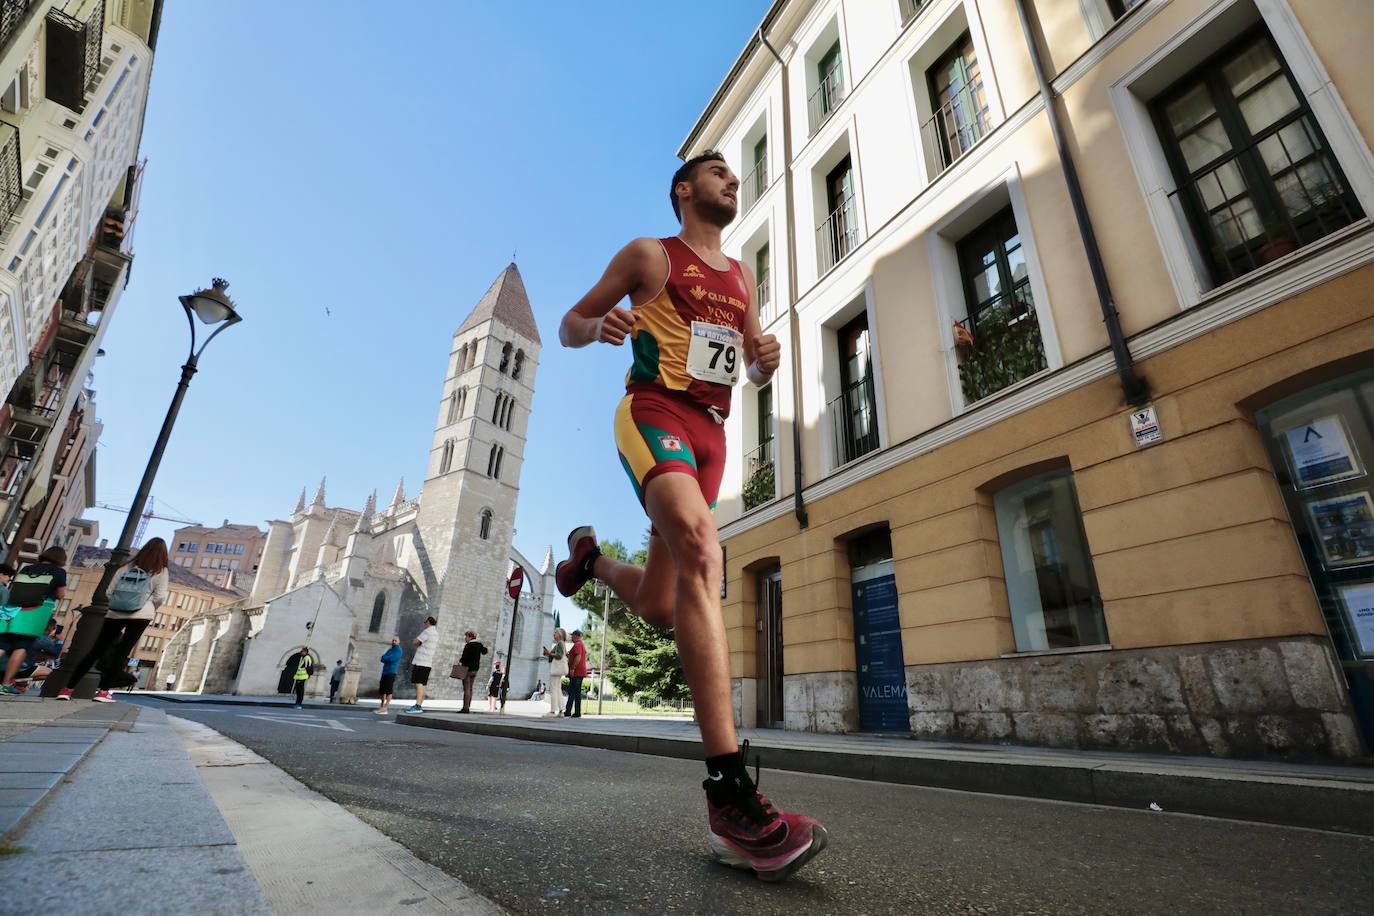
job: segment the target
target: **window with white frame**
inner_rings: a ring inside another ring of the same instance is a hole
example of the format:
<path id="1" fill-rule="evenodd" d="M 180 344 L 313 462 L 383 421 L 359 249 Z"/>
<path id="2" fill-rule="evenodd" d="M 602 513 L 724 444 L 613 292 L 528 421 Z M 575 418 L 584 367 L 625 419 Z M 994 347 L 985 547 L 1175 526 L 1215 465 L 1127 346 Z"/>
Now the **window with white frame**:
<path id="1" fill-rule="evenodd" d="M 757 389 L 745 388 L 745 397 L 753 396 L 753 401 L 745 407 L 753 407 L 752 417 L 746 416 L 746 424 L 752 418 L 755 433 L 755 448 L 744 455 L 744 478 L 742 488 L 742 501 L 744 510 L 748 511 L 773 500 L 776 496 L 776 457 L 773 397 L 774 387 L 771 383 Z"/>
<path id="2" fill-rule="evenodd" d="M 825 379 L 830 393 L 826 399 L 826 423 L 832 439 L 833 466 L 837 468 L 849 463 L 878 448 L 880 443 L 874 372 L 873 343 L 869 328 L 867 311 L 861 301 L 856 313 L 846 309 L 842 313 L 853 317 L 835 319 L 839 323 L 822 336 L 827 348 L 834 348 L 826 362 Z"/>
<path id="3" fill-rule="evenodd" d="M 805 59 L 808 102 L 809 134 L 814 135 L 842 103 L 847 93 L 843 50 L 837 20 L 832 20 L 815 39 Z"/>
<path id="4" fill-rule="evenodd" d="M 1110 86 L 1109 93 L 1124 135 L 1126 150 L 1137 178 L 1181 307 L 1197 306 L 1214 289 L 1271 264 L 1287 254 L 1364 221 L 1374 203 L 1374 158 L 1289 5 L 1275 0 L 1234 0 L 1213 4 Z M 1297 258 L 1283 263 L 1298 272 L 1318 269 L 1310 259 Z"/>
<path id="5" fill-rule="evenodd" d="M 861 240 L 860 221 L 857 201 L 855 172 L 846 134 L 832 151 L 820 161 L 814 173 L 820 184 L 815 189 L 819 222 L 816 229 L 817 261 L 817 277 L 825 275 L 858 246 Z"/>
<path id="6" fill-rule="evenodd" d="M 745 136 L 742 142 L 741 171 L 745 171 L 740 188 L 740 216 L 748 212 L 760 198 L 769 185 L 768 140 L 766 125 L 766 115 L 761 114 L 755 125 Z"/>

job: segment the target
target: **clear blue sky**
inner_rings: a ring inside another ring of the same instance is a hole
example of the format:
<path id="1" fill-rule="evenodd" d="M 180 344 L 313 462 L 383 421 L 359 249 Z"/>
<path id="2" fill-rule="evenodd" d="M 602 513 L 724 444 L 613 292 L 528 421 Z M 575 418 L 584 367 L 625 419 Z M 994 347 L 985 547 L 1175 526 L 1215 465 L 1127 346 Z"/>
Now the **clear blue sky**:
<path id="1" fill-rule="evenodd" d="M 105 425 L 97 462 L 99 500 L 128 506 L 172 393 L 189 339 L 177 296 L 224 275 L 245 320 L 212 343 L 190 390 L 153 491 L 162 512 L 213 524 L 287 518 L 301 489 L 328 475 L 328 503 L 359 508 L 374 487 L 386 502 L 402 474 L 412 497 L 423 480 L 452 333 L 516 251 L 543 339 L 514 541 L 535 563 L 576 524 L 591 521 L 602 535 L 638 544 L 646 523 L 614 455 L 610 419 L 628 360 L 625 351 L 607 347 L 566 352 L 555 340 L 560 315 L 593 283 L 615 249 L 634 236 L 676 232 L 666 193 L 679 144 L 764 13 L 768 0 L 696 0 L 692 3 L 414 2 L 386 6 L 360 0 L 237 0 L 233 4 L 170 0 L 165 8 L 142 148 L 148 162 L 135 239 L 136 261 L 95 369 L 98 415 Z M 95 509 L 103 537 L 115 541 L 123 516 Z M 154 521 L 148 533 L 168 537 L 176 524 Z"/>

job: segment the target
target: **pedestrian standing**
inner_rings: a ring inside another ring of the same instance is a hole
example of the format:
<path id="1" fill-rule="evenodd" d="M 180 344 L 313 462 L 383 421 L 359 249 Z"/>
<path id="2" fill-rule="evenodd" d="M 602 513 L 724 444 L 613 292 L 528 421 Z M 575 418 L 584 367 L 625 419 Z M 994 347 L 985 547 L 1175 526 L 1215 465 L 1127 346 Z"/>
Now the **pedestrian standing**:
<path id="1" fill-rule="evenodd" d="M 168 692 L 173 692 L 174 690 L 176 680 L 176 676 L 174 672 L 169 672 L 165 678 L 165 690 Z"/>
<path id="2" fill-rule="evenodd" d="M 580 630 L 573 630 L 572 635 L 572 644 L 568 651 L 568 660 L 570 684 L 569 694 L 563 715 L 567 717 L 581 717 L 582 688 L 584 680 L 588 673 L 587 658 L 587 650 Z"/>
<path id="3" fill-rule="evenodd" d="M 498 707 L 498 703 L 500 695 L 503 674 L 500 660 L 493 663 L 493 670 L 488 685 L 488 705 L 489 711 L 496 711 Z"/>
<path id="4" fill-rule="evenodd" d="M 346 668 L 342 659 L 336 661 L 336 667 L 332 670 L 330 678 L 330 703 L 334 702 L 336 696 L 346 672 Z"/>
<path id="5" fill-rule="evenodd" d="M 416 698 L 414 704 L 405 711 L 408 713 L 423 713 L 423 703 L 426 689 L 432 666 L 438 638 L 437 625 L 437 618 L 429 615 L 426 619 L 426 625 L 414 641 L 415 649 L 411 665 L 411 680 L 416 689 Z"/>
<path id="6" fill-rule="evenodd" d="M 403 654 L 399 636 L 393 636 L 389 647 L 380 658 L 382 665 L 381 677 L 379 686 L 380 706 L 375 714 L 384 715 L 388 713 L 398 669 Z"/>
<path id="7" fill-rule="evenodd" d="M 568 672 L 567 649 L 567 633 L 562 627 L 554 629 L 552 646 L 543 648 L 543 655 L 550 660 L 550 678 L 548 694 L 550 705 L 549 716 L 558 716 L 562 714 L 563 699 L 562 694 L 562 681 Z"/>
<path id="8" fill-rule="evenodd" d="M 65 569 L 67 554 L 61 547 L 50 547 L 41 554 L 37 563 L 30 564 L 19 570 L 9 584 L 5 606 L 0 609 L 0 650 L 9 652 L 3 675 L 0 679 L 0 695 L 16 695 L 22 692 L 15 686 L 14 681 L 31 645 L 44 632 L 56 606 L 56 602 L 65 596 L 67 578 Z"/>
<path id="9" fill-rule="evenodd" d="M 107 594 L 108 609 L 94 643 L 86 656 L 77 662 L 71 671 L 65 688 L 58 692 L 57 700 L 70 700 L 74 688 L 98 660 L 102 663 L 102 673 L 97 690 L 92 699 L 98 702 L 116 702 L 109 691 L 109 687 L 117 686 L 129 659 L 144 631 L 152 621 L 157 610 L 165 603 L 168 593 L 168 553 L 166 543 L 162 538 L 153 538 L 144 544 L 131 560 L 117 571 Z"/>
<path id="10" fill-rule="evenodd" d="M 460 657 L 459 664 L 467 669 L 462 681 L 463 689 L 463 705 L 459 712 L 469 714 L 475 681 L 481 662 L 481 656 L 487 654 L 487 648 L 477 640 L 477 633 L 473 630 L 467 630 L 464 635 L 465 644 Z"/>
<path id="11" fill-rule="evenodd" d="M 17 572 L 13 566 L 5 563 L 0 563 L 0 606 L 8 605 L 9 587 L 10 583 Z"/>

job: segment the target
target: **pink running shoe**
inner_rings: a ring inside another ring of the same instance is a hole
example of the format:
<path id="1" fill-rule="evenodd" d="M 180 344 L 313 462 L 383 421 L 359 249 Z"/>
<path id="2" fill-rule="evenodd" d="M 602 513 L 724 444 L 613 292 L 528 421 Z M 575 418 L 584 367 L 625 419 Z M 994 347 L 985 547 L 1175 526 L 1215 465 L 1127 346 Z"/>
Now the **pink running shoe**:
<path id="1" fill-rule="evenodd" d="M 746 771 L 732 778 L 708 779 L 702 785 L 706 789 L 710 828 L 707 840 L 713 854 L 725 865 L 753 871 L 760 880 L 778 882 L 791 876 L 824 849 L 829 835 L 820 823 L 806 816 L 781 812 L 759 793 Z M 746 741 L 741 751 L 742 762 L 749 746 Z"/>
<path id="2" fill-rule="evenodd" d="M 92 698 L 92 701 L 104 703 L 113 703 L 118 701 L 111 695 L 109 691 L 104 689 L 101 689 L 96 691 Z"/>
<path id="3" fill-rule="evenodd" d="M 595 560 L 600 554 L 595 532 L 591 526 L 583 526 L 573 530 L 568 537 L 569 559 L 561 562 L 557 565 L 555 573 L 557 588 L 564 597 L 571 597 L 585 584 L 594 578 L 592 570 Z"/>
<path id="4" fill-rule="evenodd" d="M 73 690 L 70 688 L 62 688 L 55 697 L 56 700 L 65 701 L 71 701 Z"/>

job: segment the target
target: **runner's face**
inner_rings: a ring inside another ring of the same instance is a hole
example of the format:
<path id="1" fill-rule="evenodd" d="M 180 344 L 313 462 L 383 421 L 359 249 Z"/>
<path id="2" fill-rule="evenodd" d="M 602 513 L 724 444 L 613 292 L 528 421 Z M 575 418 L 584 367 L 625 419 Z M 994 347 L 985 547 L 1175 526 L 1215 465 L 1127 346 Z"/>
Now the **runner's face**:
<path id="1" fill-rule="evenodd" d="M 739 180 L 725 162 L 714 160 L 703 163 L 696 168 L 694 176 L 690 184 L 690 198 L 684 203 L 694 208 L 696 214 L 705 220 L 723 228 L 733 221 L 738 211 L 738 196 Z"/>

